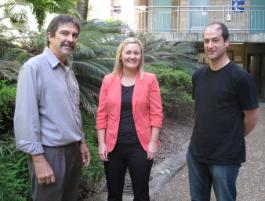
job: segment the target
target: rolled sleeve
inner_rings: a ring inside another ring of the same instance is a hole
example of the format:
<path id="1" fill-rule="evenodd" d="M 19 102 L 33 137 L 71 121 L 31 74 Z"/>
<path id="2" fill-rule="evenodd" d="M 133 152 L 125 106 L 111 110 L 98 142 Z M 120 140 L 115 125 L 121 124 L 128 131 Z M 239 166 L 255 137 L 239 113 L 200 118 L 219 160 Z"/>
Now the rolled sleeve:
<path id="1" fill-rule="evenodd" d="M 18 81 L 16 99 L 16 103 L 14 119 L 14 129 L 17 149 L 22 151 L 33 155 L 43 153 L 43 149 L 40 138 L 40 124 L 38 107 L 37 88 L 37 79 L 36 81 L 37 74 L 31 66 L 25 64 L 22 68 L 19 74 Z"/>
<path id="2" fill-rule="evenodd" d="M 160 90 L 158 82 L 156 77 L 154 74 L 154 78 L 152 80 L 149 96 L 150 100 L 150 114 L 151 126 L 161 128 L 162 126 L 163 115 L 162 110 L 162 104 Z"/>

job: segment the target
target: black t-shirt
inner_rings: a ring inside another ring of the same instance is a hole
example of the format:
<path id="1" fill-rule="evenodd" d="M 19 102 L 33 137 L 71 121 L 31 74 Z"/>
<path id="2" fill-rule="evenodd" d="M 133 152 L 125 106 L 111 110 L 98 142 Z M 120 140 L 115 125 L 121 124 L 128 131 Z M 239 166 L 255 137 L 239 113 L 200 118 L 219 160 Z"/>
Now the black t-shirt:
<path id="1" fill-rule="evenodd" d="M 193 88 L 193 97 L 195 101 L 195 123 L 189 149 L 194 158 L 199 161 L 210 164 L 239 164 L 245 161 L 244 121 L 243 120 L 244 117 L 243 110 L 248 110 L 257 108 L 258 104 L 256 88 L 253 78 L 243 69 L 232 62 L 229 62 L 226 66 L 217 71 L 212 71 L 209 67 L 205 67 L 195 72 L 192 78 Z"/>
<path id="2" fill-rule="evenodd" d="M 135 85 L 129 86 L 123 86 L 122 84 L 122 100 L 121 107 L 120 122 L 119 127 L 117 143 L 137 143 L 139 142 L 138 139 L 136 132 L 135 126 L 133 118 L 132 109 L 132 97 L 134 86 Z"/>

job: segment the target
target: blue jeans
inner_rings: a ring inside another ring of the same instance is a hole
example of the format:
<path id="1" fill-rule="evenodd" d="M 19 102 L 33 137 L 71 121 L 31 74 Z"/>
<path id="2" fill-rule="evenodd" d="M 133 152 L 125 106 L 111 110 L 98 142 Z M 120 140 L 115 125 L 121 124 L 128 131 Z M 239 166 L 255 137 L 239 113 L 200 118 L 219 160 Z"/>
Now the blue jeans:
<path id="1" fill-rule="evenodd" d="M 189 176 L 189 182 L 191 198 L 192 201 L 210 201 L 211 187 L 213 188 L 217 201 L 235 201 L 237 192 L 236 187 L 236 181 L 239 171 L 240 165 L 216 165 L 201 163 L 193 159 L 191 154 L 192 153 L 188 152 L 187 157 L 187 161 Z"/>

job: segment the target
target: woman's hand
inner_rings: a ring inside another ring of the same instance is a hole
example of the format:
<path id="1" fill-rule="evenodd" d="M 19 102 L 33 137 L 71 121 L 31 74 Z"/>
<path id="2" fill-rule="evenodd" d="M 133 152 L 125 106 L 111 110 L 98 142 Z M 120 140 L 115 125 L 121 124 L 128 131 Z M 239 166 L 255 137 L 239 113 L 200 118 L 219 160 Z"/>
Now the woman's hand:
<path id="1" fill-rule="evenodd" d="M 106 146 L 106 144 L 102 142 L 99 144 L 98 151 L 98 152 L 100 160 L 104 161 L 108 161 L 108 154 Z"/>
<path id="2" fill-rule="evenodd" d="M 105 140 L 105 131 L 106 133 L 105 129 L 99 129 L 98 131 L 97 129 L 98 139 L 98 152 L 100 160 L 104 161 L 108 161 L 108 154 L 106 145 Z"/>
<path id="3" fill-rule="evenodd" d="M 147 159 L 149 160 L 153 160 L 155 157 L 157 153 L 158 147 L 156 142 L 151 141 L 148 146 L 147 155 Z"/>
<path id="4" fill-rule="evenodd" d="M 147 159 L 152 160 L 154 159 L 157 153 L 158 148 L 158 144 L 157 143 L 159 139 L 160 128 L 156 127 L 152 127 L 152 134 L 151 139 L 148 145 L 147 155 Z"/>

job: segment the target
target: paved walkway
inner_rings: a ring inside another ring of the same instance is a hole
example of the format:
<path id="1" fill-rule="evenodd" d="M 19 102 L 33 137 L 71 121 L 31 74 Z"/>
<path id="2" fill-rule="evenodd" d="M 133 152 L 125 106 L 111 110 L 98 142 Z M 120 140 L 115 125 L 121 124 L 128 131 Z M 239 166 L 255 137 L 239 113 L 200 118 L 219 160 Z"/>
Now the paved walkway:
<path id="1" fill-rule="evenodd" d="M 237 182 L 238 195 L 237 200 L 240 201 L 265 201 L 265 103 L 260 104 L 261 110 L 260 118 L 257 126 L 251 134 L 246 137 L 247 155 L 247 161 L 242 165 Z M 190 201 L 187 168 L 185 164 L 185 156 L 187 148 L 187 143 L 183 147 L 183 151 L 177 154 L 172 154 L 172 157 L 168 158 L 160 165 L 152 169 L 150 185 L 150 193 L 152 201 Z M 103 192 L 95 197 L 85 200 L 88 201 L 106 201 L 106 193 Z M 132 196 L 128 196 L 124 195 L 123 200 L 126 201 L 133 201 Z M 212 201 L 216 200 L 212 192 Z"/>
<path id="2" fill-rule="evenodd" d="M 238 201 L 265 201 L 265 103 L 260 104 L 261 110 L 261 115 L 257 126 L 254 130 L 250 135 L 246 137 L 247 155 L 247 161 L 242 165 L 237 182 L 238 195 L 237 198 Z M 188 182 L 187 169 L 185 165 L 182 170 L 178 172 L 176 176 L 170 180 L 160 192 L 155 196 L 155 201 L 190 201 Z M 212 200 L 215 201 L 214 195 L 212 195 Z"/>

